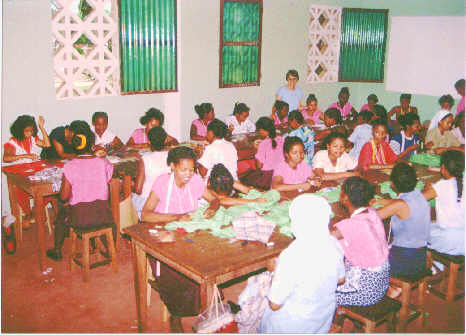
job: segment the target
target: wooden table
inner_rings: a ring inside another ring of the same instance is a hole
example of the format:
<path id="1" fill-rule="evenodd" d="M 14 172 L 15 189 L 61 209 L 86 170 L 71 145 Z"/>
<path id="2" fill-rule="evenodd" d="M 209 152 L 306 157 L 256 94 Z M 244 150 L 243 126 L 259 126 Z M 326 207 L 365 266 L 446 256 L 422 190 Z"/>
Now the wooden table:
<path id="1" fill-rule="evenodd" d="M 259 242 L 250 242 L 243 246 L 240 240 L 232 243 L 227 239 L 216 237 L 204 230 L 182 235 L 175 231 L 175 243 L 157 243 L 155 238 L 149 234 L 148 229 L 153 228 L 154 224 L 142 223 L 124 229 L 125 233 L 131 237 L 138 322 L 138 329 L 141 333 L 147 329 L 147 277 L 146 255 L 150 254 L 155 258 L 180 272 L 200 285 L 200 292 L 201 310 L 207 308 L 212 296 L 214 284 L 220 284 L 266 267 L 269 261 L 275 258 L 291 243 L 292 239 L 275 231 L 269 241 L 274 242 L 274 246 L 267 246 Z M 190 242 L 186 241 L 185 236 L 194 241 Z"/>

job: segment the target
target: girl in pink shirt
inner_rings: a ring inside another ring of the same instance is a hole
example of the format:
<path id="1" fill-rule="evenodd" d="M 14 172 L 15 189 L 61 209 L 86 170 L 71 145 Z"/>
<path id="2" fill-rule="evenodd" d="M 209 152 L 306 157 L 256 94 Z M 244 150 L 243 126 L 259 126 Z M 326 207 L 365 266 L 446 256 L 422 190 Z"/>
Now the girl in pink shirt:
<path id="1" fill-rule="evenodd" d="M 211 103 L 203 103 L 199 105 L 195 105 L 194 108 L 199 117 L 199 118 L 193 121 L 191 125 L 190 132 L 190 136 L 191 140 L 200 141 L 205 141 L 207 133 L 207 127 L 210 122 L 215 118 L 215 114 L 214 109 Z"/>
<path id="2" fill-rule="evenodd" d="M 343 118 L 348 118 L 352 116 L 353 116 L 353 118 L 357 117 L 357 112 L 348 101 L 350 95 L 349 90 L 347 87 L 343 87 L 340 91 L 338 95 L 338 102 L 336 102 L 329 106 L 329 108 L 336 108 L 340 111 Z"/>
<path id="3" fill-rule="evenodd" d="M 301 112 L 303 116 L 306 121 L 310 126 L 323 123 L 324 117 L 323 113 L 321 111 L 318 107 L 318 101 L 314 94 L 309 94 L 309 95 L 306 101 L 306 106 L 305 108 L 301 110 Z"/>
<path id="4" fill-rule="evenodd" d="M 369 111 L 373 113 L 375 112 L 374 106 L 378 103 L 378 98 L 375 94 L 371 94 L 367 97 L 367 101 L 368 103 L 362 106 L 360 110 L 360 112 L 364 111 L 365 110 Z"/>
<path id="5" fill-rule="evenodd" d="M 108 202 L 108 183 L 112 177 L 113 173 L 113 165 L 105 158 L 95 157 L 92 153 L 92 148 L 95 142 L 95 135 L 89 128 L 75 134 L 72 139 L 72 144 L 75 152 L 78 156 L 64 165 L 62 183 L 60 193 L 59 211 L 55 223 L 54 239 L 55 247 L 47 251 L 47 256 L 56 261 L 62 260 L 61 251 L 65 236 L 65 232 L 68 227 L 101 227 L 108 226 L 113 228 L 114 239 L 116 235 L 116 231 L 112 216 Z"/>
<path id="6" fill-rule="evenodd" d="M 297 190 L 301 192 L 310 190 L 311 186 L 320 186 L 320 177 L 315 177 L 310 166 L 304 159 L 304 145 L 301 139 L 295 136 L 290 136 L 285 139 L 284 146 L 284 152 L 285 160 L 283 161 L 275 168 L 272 180 L 272 188 L 281 191 L 292 191 Z"/>
<path id="7" fill-rule="evenodd" d="M 159 110 L 155 108 L 150 108 L 140 119 L 140 123 L 146 127 L 144 128 L 139 128 L 134 131 L 126 144 L 129 147 L 137 149 L 150 149 L 150 144 L 147 135 L 150 129 L 156 126 L 163 126 L 164 121 L 164 117 L 163 113 Z M 167 145 L 177 145 L 178 141 L 174 138 L 167 134 L 168 142 L 167 140 Z"/>
<path id="8" fill-rule="evenodd" d="M 272 109 L 272 113 L 270 118 L 274 121 L 274 126 L 277 128 L 284 128 L 288 127 L 288 119 L 289 107 L 288 103 L 284 102 L 285 101 L 276 100 Z"/>

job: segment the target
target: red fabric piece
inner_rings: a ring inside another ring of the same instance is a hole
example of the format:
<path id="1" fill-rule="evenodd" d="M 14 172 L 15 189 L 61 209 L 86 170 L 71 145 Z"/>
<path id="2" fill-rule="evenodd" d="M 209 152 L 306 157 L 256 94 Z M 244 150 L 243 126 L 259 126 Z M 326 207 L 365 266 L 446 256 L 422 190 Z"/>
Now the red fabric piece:
<path id="1" fill-rule="evenodd" d="M 238 330 L 237 323 L 234 321 L 231 322 L 225 325 L 215 332 L 216 333 L 236 333 L 240 332 Z"/>
<path id="2" fill-rule="evenodd" d="M 176 228 L 176 231 L 181 234 L 186 234 L 187 233 L 185 229 L 183 228 Z"/>

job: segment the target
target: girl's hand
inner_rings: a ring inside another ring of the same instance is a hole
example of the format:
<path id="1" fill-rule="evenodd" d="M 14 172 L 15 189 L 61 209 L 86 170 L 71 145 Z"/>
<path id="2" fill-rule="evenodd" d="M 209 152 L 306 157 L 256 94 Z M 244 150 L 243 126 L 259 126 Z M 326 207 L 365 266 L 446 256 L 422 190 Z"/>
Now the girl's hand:
<path id="1" fill-rule="evenodd" d="M 434 144 L 431 140 L 430 142 L 426 143 L 425 142 L 424 148 L 427 150 L 431 149 Z"/>
<path id="2" fill-rule="evenodd" d="M 190 221 L 193 219 L 187 214 L 180 214 L 177 220 L 178 221 Z"/>
<path id="3" fill-rule="evenodd" d="M 234 131 L 234 126 L 233 125 L 229 125 L 228 129 L 232 132 Z"/>
<path id="4" fill-rule="evenodd" d="M 305 191 L 309 191 L 311 189 L 311 185 L 309 181 L 306 181 L 303 185 L 302 190 Z"/>
<path id="5" fill-rule="evenodd" d="M 44 126 L 45 122 L 44 118 L 42 117 L 44 116 L 39 116 L 38 123 L 39 127 L 42 128 Z"/>
<path id="6" fill-rule="evenodd" d="M 264 203 L 268 201 L 266 198 L 256 198 L 258 199 L 254 199 L 254 201 L 260 203 Z"/>
<path id="7" fill-rule="evenodd" d="M 213 217 L 215 214 L 216 212 L 217 211 L 211 208 L 207 208 L 204 212 L 204 217 L 205 219 L 209 219 Z"/>
<path id="8" fill-rule="evenodd" d="M 318 176 L 313 176 L 313 177 L 308 179 L 310 182 L 310 184 L 316 187 L 320 187 L 322 182 L 321 178 Z"/>
<path id="9" fill-rule="evenodd" d="M 97 149 L 99 150 L 95 151 L 95 153 L 94 153 L 96 157 L 105 157 L 106 155 L 106 151 L 101 149 Z"/>
<path id="10" fill-rule="evenodd" d="M 25 158 L 26 158 L 34 160 L 38 160 L 41 158 L 38 155 L 34 154 L 26 154 L 22 156 Z"/>

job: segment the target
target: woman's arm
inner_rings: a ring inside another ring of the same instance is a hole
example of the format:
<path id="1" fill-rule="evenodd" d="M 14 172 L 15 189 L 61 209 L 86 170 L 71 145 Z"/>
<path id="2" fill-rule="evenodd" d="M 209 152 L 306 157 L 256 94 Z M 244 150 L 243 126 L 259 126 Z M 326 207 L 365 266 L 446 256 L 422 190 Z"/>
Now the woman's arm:
<path id="1" fill-rule="evenodd" d="M 188 221 L 192 218 L 187 214 L 172 214 L 158 213 L 154 212 L 155 209 L 159 202 L 157 194 L 152 190 L 149 196 L 144 205 L 141 215 L 141 220 L 147 222 L 151 222 L 155 223 L 160 222 L 183 221 Z"/>
<path id="2" fill-rule="evenodd" d="M 63 174 L 62 178 L 62 182 L 60 192 L 60 199 L 65 202 L 68 201 L 71 196 L 71 189 L 72 191 L 71 185 L 67 179 L 66 178 L 64 174 Z"/>
<path id="3" fill-rule="evenodd" d="M 203 166 L 203 165 L 198 162 L 197 161 L 197 166 L 199 173 L 204 179 L 207 174 L 208 170 L 208 169 Z"/>
<path id="4" fill-rule="evenodd" d="M 387 116 L 388 120 L 391 120 L 394 113 L 395 115 L 397 107 L 394 107 L 389 111 Z"/>
<path id="5" fill-rule="evenodd" d="M 65 153 L 62 144 L 57 141 L 54 139 L 52 139 L 52 143 L 59 157 L 63 159 L 71 159 L 76 157 L 77 155 L 73 153 L 71 154 Z"/>
<path id="6" fill-rule="evenodd" d="M 338 180 L 336 179 L 348 178 L 354 176 L 360 176 L 360 174 L 358 170 L 352 171 L 341 172 L 331 173 L 326 173 L 323 168 L 317 168 L 313 170 L 316 175 L 320 177 L 323 181 Z"/>
<path id="7" fill-rule="evenodd" d="M 140 159 L 138 162 L 138 167 L 135 185 L 135 189 L 134 191 L 135 193 L 140 195 L 141 194 L 145 179 L 145 167 L 143 159 Z"/>
<path id="8" fill-rule="evenodd" d="M 263 165 L 256 157 L 255 162 L 255 164 L 257 169 L 261 169 L 263 166 Z"/>
<path id="9" fill-rule="evenodd" d="M 233 183 L 233 188 L 238 191 L 244 194 L 248 194 L 253 188 L 245 185 L 240 182 L 241 181 L 234 180 Z"/>
<path id="10" fill-rule="evenodd" d="M 148 143 L 136 144 L 133 137 L 131 136 L 128 141 L 127 140 L 126 146 L 134 149 L 150 149 L 150 143 Z"/>
<path id="11" fill-rule="evenodd" d="M 40 130 L 42 134 L 42 139 L 37 140 L 37 145 L 41 147 L 50 147 L 51 145 L 50 140 L 46 131 L 44 127 L 44 122 L 45 124 L 44 118 L 41 116 L 39 116 L 39 120 L 38 125 Z"/>
<path id="12" fill-rule="evenodd" d="M 422 193 L 425 199 L 428 201 L 437 197 L 438 196 L 434 188 L 431 185 L 427 186 L 426 184 L 426 186 Z"/>
<path id="13" fill-rule="evenodd" d="M 167 134 L 166 146 L 175 146 L 179 144 L 178 140 L 175 138 Z"/>
<path id="14" fill-rule="evenodd" d="M 192 123 L 190 130 L 190 139 L 193 140 L 198 141 L 202 141 L 206 140 L 206 137 L 201 136 L 197 135 L 197 127 L 193 124 Z"/>
<path id="15" fill-rule="evenodd" d="M 283 181 L 283 177 L 281 176 L 274 176 L 272 180 L 272 183 L 271 188 L 280 191 L 292 191 L 297 190 L 308 191 L 311 187 L 311 185 L 309 181 L 303 182 L 305 183 L 295 184 L 284 184 Z"/>
<path id="16" fill-rule="evenodd" d="M 15 149 L 10 146 L 7 145 L 4 149 L 3 156 L 3 162 L 13 162 L 21 159 L 26 158 L 34 160 L 39 159 L 39 156 L 35 154 L 30 154 L 16 155 L 15 153 Z"/>
<path id="17" fill-rule="evenodd" d="M 401 160 L 403 158 L 411 152 L 420 148 L 420 146 L 419 144 L 415 144 L 408 147 L 402 152 L 398 155 L 398 160 Z"/>
<path id="18" fill-rule="evenodd" d="M 115 136 L 113 140 L 110 144 L 111 147 L 117 149 L 117 150 L 122 148 L 124 145 L 119 137 Z"/>
<path id="19" fill-rule="evenodd" d="M 279 310 L 282 306 L 283 305 L 276 304 L 269 300 L 269 307 L 274 311 L 275 311 Z"/>
<path id="20" fill-rule="evenodd" d="M 382 220 L 392 216 L 395 215 L 399 217 L 400 219 L 405 220 L 409 218 L 410 216 L 410 212 L 409 207 L 405 201 L 398 199 L 391 199 L 391 201 L 387 202 L 387 205 L 377 210 L 377 213 Z"/>
<path id="21" fill-rule="evenodd" d="M 203 195 L 203 198 L 208 201 L 210 205 L 204 212 L 204 216 L 207 220 L 213 217 L 220 206 L 220 200 L 216 197 L 215 193 L 206 188 Z"/>

